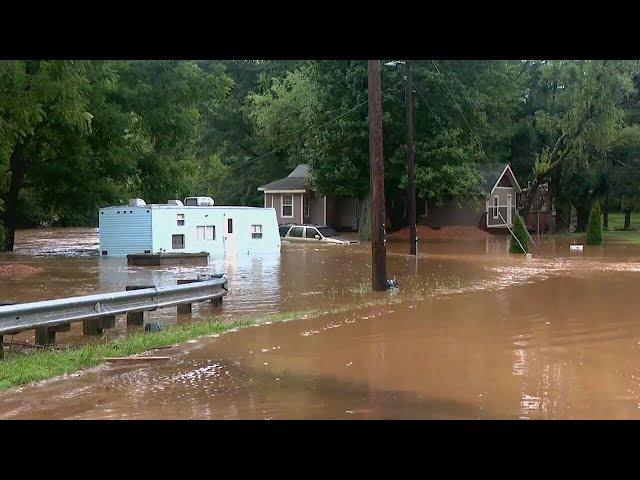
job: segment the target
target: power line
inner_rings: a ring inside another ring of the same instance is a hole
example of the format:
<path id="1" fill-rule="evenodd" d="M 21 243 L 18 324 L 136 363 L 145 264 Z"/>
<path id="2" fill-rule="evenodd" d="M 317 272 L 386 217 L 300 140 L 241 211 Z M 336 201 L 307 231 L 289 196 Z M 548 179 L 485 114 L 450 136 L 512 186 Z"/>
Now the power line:
<path id="1" fill-rule="evenodd" d="M 477 135 L 467 120 L 465 115 L 463 111 L 455 99 L 445 80 L 443 84 L 448 93 L 452 100 L 455 106 L 458 110 L 461 115 L 471 134 L 474 139 L 477 143 L 481 150 L 485 158 L 488 158 L 482 144 Z M 439 76 L 443 76 L 437 66 L 434 60 L 430 60 Z M 460 83 L 458 79 L 459 84 Z"/>
<path id="2" fill-rule="evenodd" d="M 283 148 L 292 144 L 304 138 L 309 132 L 305 132 L 294 139 L 276 147 L 268 152 L 259 156 L 248 159 L 245 163 L 232 166 L 231 169 L 235 169 L 248 166 L 250 164 L 275 153 Z M 338 120 L 368 103 L 368 99 L 367 99 L 321 125 L 319 126 L 322 127 L 328 125 Z M 384 91 L 385 93 L 390 91 L 402 83 L 402 80 Z"/>

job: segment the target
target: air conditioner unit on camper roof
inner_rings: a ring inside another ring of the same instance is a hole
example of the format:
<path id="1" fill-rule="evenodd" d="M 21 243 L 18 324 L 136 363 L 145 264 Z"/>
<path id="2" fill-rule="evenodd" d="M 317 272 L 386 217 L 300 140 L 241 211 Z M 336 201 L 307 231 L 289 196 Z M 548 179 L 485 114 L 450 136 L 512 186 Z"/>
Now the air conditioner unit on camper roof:
<path id="1" fill-rule="evenodd" d="M 135 199 L 130 199 L 128 203 L 128 206 L 133 207 L 139 207 L 146 206 L 146 202 L 142 199 L 137 198 Z"/>
<path id="2" fill-rule="evenodd" d="M 180 200 L 175 199 L 171 200 L 168 200 L 167 204 L 170 205 L 180 206 L 184 206 L 183 202 Z"/>
<path id="3" fill-rule="evenodd" d="M 186 197 L 184 203 L 185 206 L 213 206 L 214 204 L 214 200 L 210 197 Z"/>

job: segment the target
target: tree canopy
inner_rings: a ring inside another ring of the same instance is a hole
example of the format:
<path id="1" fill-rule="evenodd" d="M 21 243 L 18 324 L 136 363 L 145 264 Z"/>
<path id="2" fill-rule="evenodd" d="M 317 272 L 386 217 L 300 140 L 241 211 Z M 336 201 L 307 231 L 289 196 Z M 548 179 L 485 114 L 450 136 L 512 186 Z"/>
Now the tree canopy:
<path id="1" fill-rule="evenodd" d="M 369 192 L 369 158 L 366 60 L 109 61 L 28 61 L 0 61 L 0 211 L 11 249 L 14 228 L 38 225 L 96 225 L 96 208 L 138 197 L 154 203 L 191 195 L 212 195 L 218 203 L 262 205 L 258 186 L 284 176 L 300 162 L 312 165 L 312 186 L 321 193 L 355 195 L 365 199 Z M 640 208 L 640 67 L 637 61 L 599 60 L 448 61 L 422 60 L 413 62 L 416 184 L 418 199 L 439 203 L 449 196 L 461 202 L 475 196 L 480 186 L 478 165 L 510 161 L 523 186 L 531 184 L 531 196 L 539 184 L 549 182 L 561 229 L 567 225 L 570 204 L 578 210 L 578 228 L 585 228 L 592 202 L 601 199 L 603 207 L 632 211 Z M 389 226 L 406 224 L 406 147 L 403 67 L 384 66 L 382 70 L 385 180 Z"/>

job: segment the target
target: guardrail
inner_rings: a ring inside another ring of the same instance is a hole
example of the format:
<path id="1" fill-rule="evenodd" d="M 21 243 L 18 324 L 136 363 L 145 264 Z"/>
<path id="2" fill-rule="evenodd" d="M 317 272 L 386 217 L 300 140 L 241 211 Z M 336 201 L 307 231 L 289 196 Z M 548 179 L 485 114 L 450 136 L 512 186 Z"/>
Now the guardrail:
<path id="1" fill-rule="evenodd" d="M 179 281 L 179 285 L 160 287 L 128 287 L 126 291 L 72 297 L 68 298 L 10 305 L 0 306 L 0 359 L 2 355 L 2 334 L 9 334 L 32 329 L 36 329 L 36 343 L 40 345 L 54 343 L 56 331 L 69 331 L 70 323 L 83 321 L 83 333 L 89 335 L 100 335 L 103 329 L 115 327 L 115 316 L 119 314 L 128 314 L 128 324 L 142 325 L 144 312 L 175 305 L 188 305 L 188 309 L 181 311 L 190 311 L 191 303 L 210 300 L 218 306 L 227 292 L 227 280 L 223 277 L 212 279 Z"/>

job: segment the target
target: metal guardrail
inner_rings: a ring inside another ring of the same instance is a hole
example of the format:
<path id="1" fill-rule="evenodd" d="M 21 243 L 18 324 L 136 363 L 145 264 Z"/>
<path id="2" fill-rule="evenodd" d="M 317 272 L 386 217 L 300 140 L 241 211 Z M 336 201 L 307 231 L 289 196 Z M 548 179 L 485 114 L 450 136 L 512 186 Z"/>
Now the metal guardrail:
<path id="1" fill-rule="evenodd" d="M 73 297 L 68 298 L 11 305 L 0 307 L 0 335 L 44 327 L 52 327 L 69 323 L 131 312 L 149 311 L 164 307 L 221 298 L 227 293 L 227 280 L 223 277 L 210 280 L 200 281 L 178 285 Z"/>

